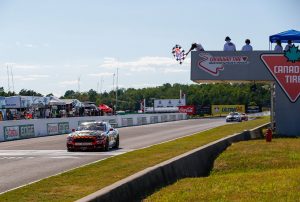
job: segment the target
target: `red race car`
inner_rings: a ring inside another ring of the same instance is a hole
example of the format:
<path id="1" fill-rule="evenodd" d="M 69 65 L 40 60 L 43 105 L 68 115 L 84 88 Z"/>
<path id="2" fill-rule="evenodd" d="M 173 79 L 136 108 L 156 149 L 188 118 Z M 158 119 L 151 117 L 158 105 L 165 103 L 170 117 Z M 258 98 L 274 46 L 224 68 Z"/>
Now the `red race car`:
<path id="1" fill-rule="evenodd" d="M 105 122 L 86 122 L 80 124 L 76 131 L 73 132 L 68 135 L 67 140 L 66 146 L 68 151 L 83 150 L 102 150 L 107 151 L 111 148 L 115 148 L 115 149 L 119 148 L 119 134 L 118 130 L 112 127 L 109 123 Z"/>
<path id="2" fill-rule="evenodd" d="M 245 113 L 241 113 L 241 120 L 244 121 L 248 121 L 248 115 Z"/>

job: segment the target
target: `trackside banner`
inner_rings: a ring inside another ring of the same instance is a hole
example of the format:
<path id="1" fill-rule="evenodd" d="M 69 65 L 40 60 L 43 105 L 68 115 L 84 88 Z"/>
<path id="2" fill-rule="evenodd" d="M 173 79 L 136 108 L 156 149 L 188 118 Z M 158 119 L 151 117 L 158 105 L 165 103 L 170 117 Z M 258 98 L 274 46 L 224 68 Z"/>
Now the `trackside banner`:
<path id="1" fill-rule="evenodd" d="M 196 110 L 195 111 L 195 106 L 193 105 L 189 105 L 187 106 L 179 106 L 178 108 L 180 113 L 187 113 L 189 115 L 194 115 Z"/>
<path id="2" fill-rule="evenodd" d="M 212 105 L 211 107 L 212 115 L 227 114 L 230 112 L 237 112 L 244 113 L 245 111 L 245 105 Z"/>
<path id="3" fill-rule="evenodd" d="M 261 60 L 263 61 L 267 68 L 280 86 L 283 90 L 291 102 L 296 102 L 296 101 L 300 95 L 300 52 L 297 47 L 293 45 L 289 50 L 284 52 L 284 54 L 262 54 L 261 56 Z"/>

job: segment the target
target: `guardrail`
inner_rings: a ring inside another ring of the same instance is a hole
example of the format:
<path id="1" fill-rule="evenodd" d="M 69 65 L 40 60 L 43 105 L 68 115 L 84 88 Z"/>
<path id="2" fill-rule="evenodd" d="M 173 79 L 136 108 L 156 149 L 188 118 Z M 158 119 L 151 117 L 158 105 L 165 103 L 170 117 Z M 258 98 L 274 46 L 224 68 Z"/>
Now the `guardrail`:
<path id="1" fill-rule="evenodd" d="M 267 127 L 271 124 L 268 123 L 251 130 L 229 136 L 213 142 L 176 157 L 144 170 L 117 182 L 77 201 L 77 202 L 98 201 L 104 202 L 133 201 L 139 201 L 147 195 L 164 186 L 170 185 L 180 179 L 188 177 L 196 177 L 207 176 L 212 168 L 214 161 L 218 155 L 234 142 L 262 138 L 262 129 Z"/>
<path id="2" fill-rule="evenodd" d="M 90 121 L 105 121 L 110 123 L 114 127 L 122 127 L 142 125 L 149 124 L 186 119 L 187 118 L 186 114 L 178 113 L 169 113 L 167 114 L 136 114 L 128 115 L 106 116 L 75 117 L 63 118 L 39 119 L 23 120 L 1 121 L 0 124 L 0 142 L 14 140 L 36 137 L 64 134 L 69 133 L 73 129 L 77 128 L 80 123 Z"/>

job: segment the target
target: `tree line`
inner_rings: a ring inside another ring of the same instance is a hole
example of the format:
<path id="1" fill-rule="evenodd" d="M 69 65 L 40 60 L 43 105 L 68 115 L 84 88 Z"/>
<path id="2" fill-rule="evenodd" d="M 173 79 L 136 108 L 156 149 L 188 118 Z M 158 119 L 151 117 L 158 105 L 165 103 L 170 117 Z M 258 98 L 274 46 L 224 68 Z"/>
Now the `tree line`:
<path id="1" fill-rule="evenodd" d="M 197 105 L 228 104 L 257 105 L 264 107 L 270 107 L 270 85 L 263 83 L 235 83 L 199 84 L 177 84 L 179 83 L 171 84 L 167 83 L 160 86 L 137 89 L 131 88 L 121 88 L 117 90 L 117 110 L 122 110 L 137 111 L 140 107 L 140 102 L 144 99 L 146 99 L 146 106 L 152 106 L 152 98 L 161 99 L 178 99 L 180 90 L 186 95 L 187 105 Z M 98 105 L 102 103 L 112 107 L 116 105 L 116 90 L 112 90 L 108 92 L 99 93 L 92 89 L 86 92 L 76 92 L 72 90 L 67 90 L 64 95 L 59 98 L 66 99 L 77 99 L 81 101 L 89 101 L 94 102 Z M 13 92 L 4 92 L 3 88 L 0 88 L 0 96 L 24 95 L 25 96 L 41 96 L 43 95 L 32 90 L 23 89 L 17 94 Z M 51 94 L 45 96 L 53 95 Z"/>

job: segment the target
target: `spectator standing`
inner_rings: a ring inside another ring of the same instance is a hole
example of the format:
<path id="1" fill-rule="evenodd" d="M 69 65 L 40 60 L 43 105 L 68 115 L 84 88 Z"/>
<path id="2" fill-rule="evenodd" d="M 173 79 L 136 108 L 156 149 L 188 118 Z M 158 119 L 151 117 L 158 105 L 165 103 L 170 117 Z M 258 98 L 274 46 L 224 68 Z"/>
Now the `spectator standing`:
<path id="1" fill-rule="evenodd" d="M 204 51 L 204 50 L 203 46 L 199 43 L 193 43 L 191 46 L 191 48 L 189 50 L 185 55 L 187 56 L 190 52 L 191 51 L 195 49 L 197 50 L 195 51 Z"/>
<path id="2" fill-rule="evenodd" d="M 236 47 L 234 43 L 232 43 L 230 38 L 228 35 L 225 39 L 226 43 L 224 45 L 224 49 L 222 50 L 227 51 L 236 51 Z"/>
<path id="3" fill-rule="evenodd" d="M 50 118 L 50 109 L 48 107 L 45 111 L 45 116 L 46 118 Z"/>
<path id="4" fill-rule="evenodd" d="M 284 51 L 288 51 L 291 46 L 292 48 L 293 43 L 292 45 L 292 40 L 288 40 L 288 42 L 286 46 L 285 47 Z"/>
<path id="5" fill-rule="evenodd" d="M 274 49 L 275 52 L 283 52 L 283 47 L 282 49 L 281 41 L 280 40 L 276 40 L 276 45 Z"/>
<path id="6" fill-rule="evenodd" d="M 253 49 L 251 45 L 250 46 L 250 41 L 251 40 L 247 39 L 245 41 L 246 44 L 242 47 L 242 51 L 253 51 Z"/>

